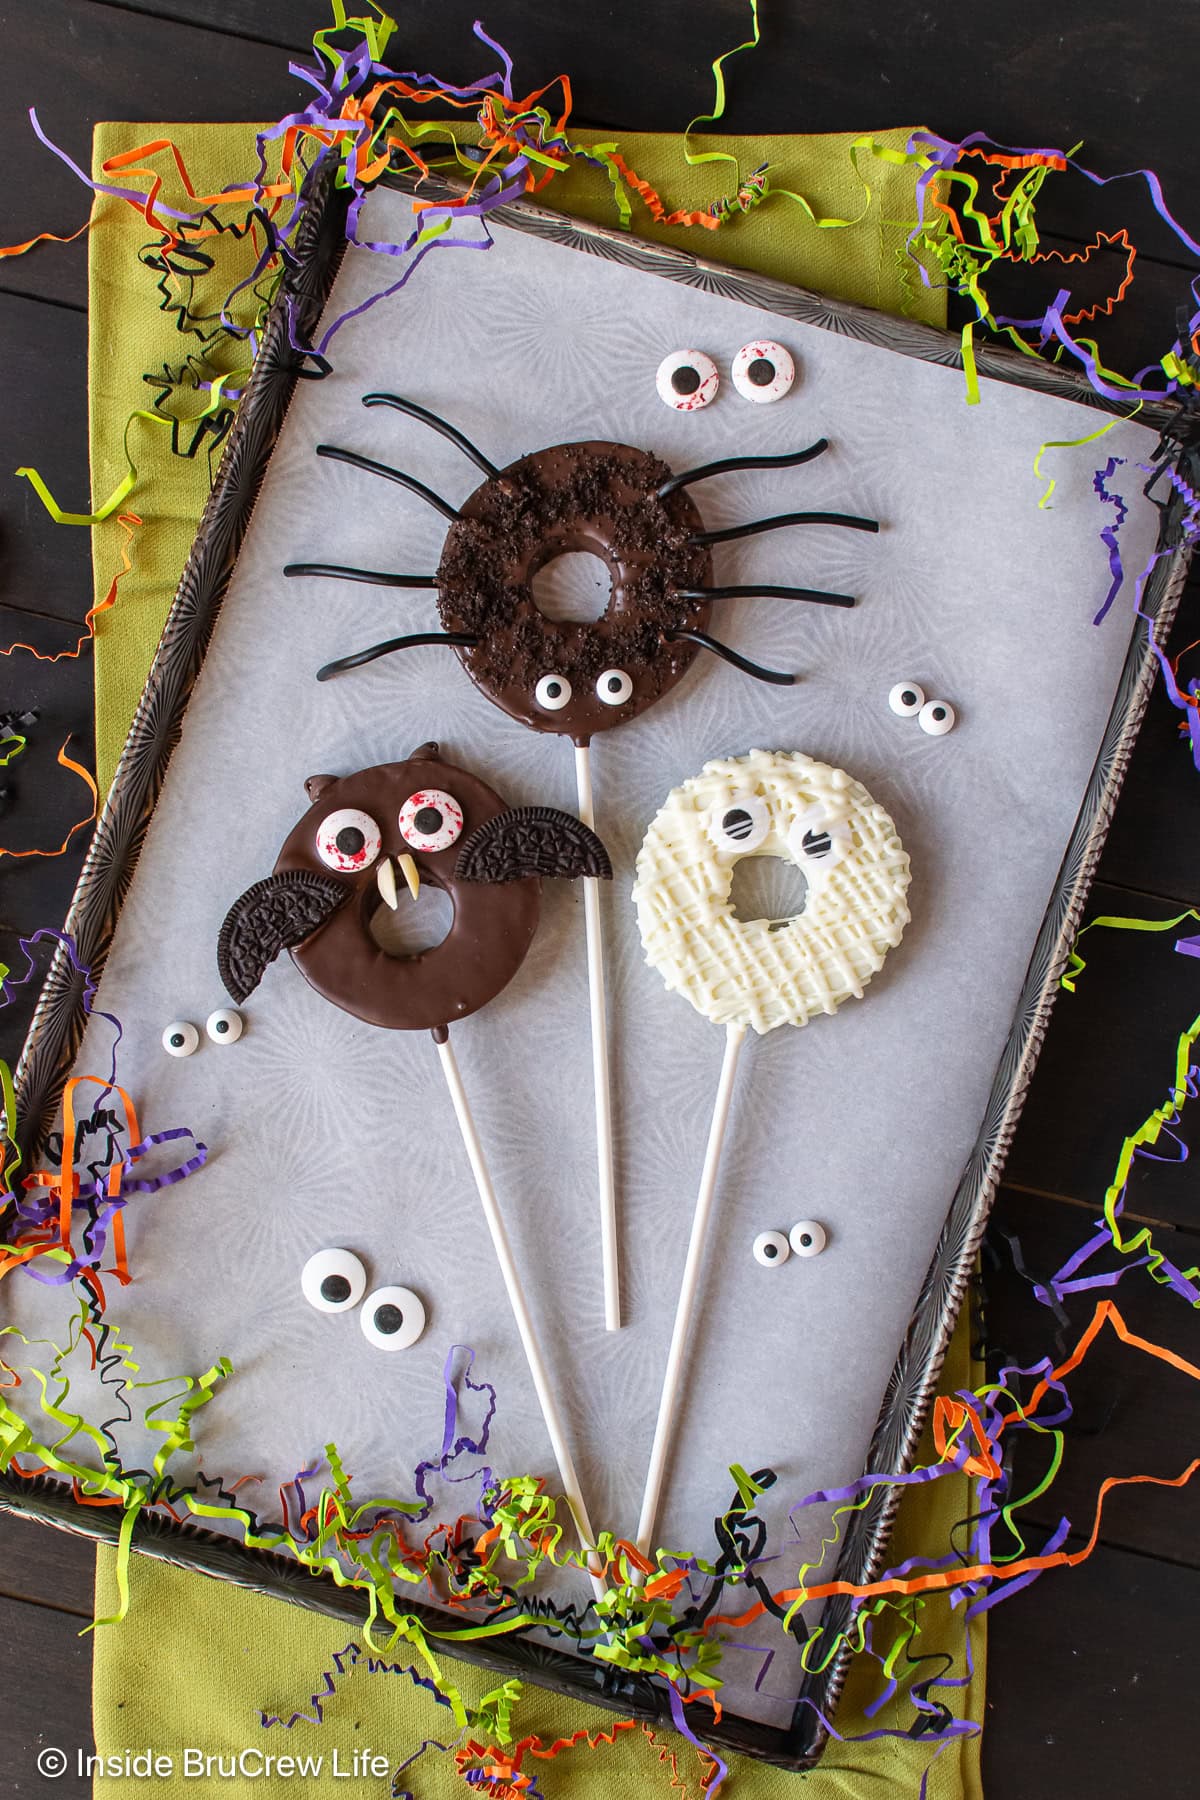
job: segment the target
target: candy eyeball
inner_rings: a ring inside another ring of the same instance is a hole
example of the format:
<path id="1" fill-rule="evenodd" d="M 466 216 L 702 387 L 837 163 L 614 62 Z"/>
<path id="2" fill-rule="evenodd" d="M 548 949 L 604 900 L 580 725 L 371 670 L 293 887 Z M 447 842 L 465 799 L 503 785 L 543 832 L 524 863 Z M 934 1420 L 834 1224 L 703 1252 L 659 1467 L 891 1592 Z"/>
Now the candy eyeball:
<path id="1" fill-rule="evenodd" d="M 930 700 L 919 709 L 918 722 L 923 732 L 932 737 L 939 737 L 947 734 L 955 727 L 956 715 L 954 708 L 947 700 Z"/>
<path id="2" fill-rule="evenodd" d="M 751 795 L 719 803 L 710 812 L 707 824 L 708 835 L 718 850 L 728 853 L 753 851 L 763 843 L 770 830 L 770 816 L 766 804 L 760 797 Z"/>
<path id="3" fill-rule="evenodd" d="M 366 1273 L 363 1263 L 352 1251 L 342 1248 L 325 1248 L 314 1253 L 305 1264 L 301 1274 L 301 1286 L 304 1296 L 316 1310 L 328 1313 L 346 1312 L 357 1305 L 366 1289 Z"/>
<path id="4" fill-rule="evenodd" d="M 779 1267 L 790 1257 L 791 1249 L 787 1235 L 777 1230 L 768 1230 L 757 1234 L 752 1245 L 755 1260 L 761 1265 L 767 1267 Z"/>
<path id="5" fill-rule="evenodd" d="M 317 828 L 316 849 L 321 861 L 329 868 L 340 873 L 354 874 L 369 868 L 378 856 L 381 845 L 381 835 L 379 827 L 371 816 L 357 808 L 342 808 L 326 816 Z"/>
<path id="6" fill-rule="evenodd" d="M 244 1027 L 244 1022 L 241 1014 L 235 1008 L 219 1008 L 212 1012 L 206 1021 L 205 1031 L 210 1041 L 220 1044 L 232 1044 L 241 1037 Z"/>
<path id="7" fill-rule="evenodd" d="M 598 698 L 603 704 L 614 707 L 622 705 L 633 695 L 633 681 L 625 670 L 615 669 L 604 670 L 595 683 L 595 691 Z"/>
<path id="8" fill-rule="evenodd" d="M 188 1021 L 176 1020 L 167 1025 L 162 1034 L 161 1041 L 166 1052 L 173 1057 L 184 1058 L 192 1055 L 199 1046 L 200 1038 L 196 1025 Z"/>
<path id="9" fill-rule="evenodd" d="M 537 683 L 534 692 L 535 702 L 544 710 L 553 712 L 561 710 L 569 704 L 572 697 L 572 684 L 565 675 L 551 672 L 541 677 Z"/>
<path id="10" fill-rule="evenodd" d="M 713 360 L 703 352 L 695 349 L 686 349 L 669 353 L 659 365 L 656 375 L 657 392 L 664 403 L 675 410 L 689 412 L 707 406 L 716 395 L 719 384 L 719 372 Z"/>
<path id="11" fill-rule="evenodd" d="M 759 404 L 771 403 L 784 397 L 792 388 L 795 378 L 795 361 L 784 346 L 769 340 L 754 340 L 738 350 L 732 362 L 731 375 L 736 390 L 743 398 Z"/>
<path id="12" fill-rule="evenodd" d="M 836 866 L 851 849 L 851 834 L 848 822 L 832 815 L 823 803 L 817 802 L 803 810 L 789 826 L 787 842 L 794 860 L 808 872 L 815 870 L 824 871 Z"/>
<path id="13" fill-rule="evenodd" d="M 367 1297 L 360 1315 L 361 1328 L 368 1341 L 377 1348 L 387 1351 L 396 1351 L 409 1348 L 419 1340 L 425 1329 L 426 1315 L 423 1303 L 412 1290 L 401 1286 L 387 1286 L 375 1290 Z"/>
<path id="14" fill-rule="evenodd" d="M 463 814 L 460 804 L 444 790 L 429 789 L 419 791 L 410 796 L 401 808 L 398 818 L 399 834 L 410 848 L 432 854 L 447 849 L 457 841 L 463 830 Z"/>
<path id="15" fill-rule="evenodd" d="M 801 1220 L 792 1227 L 789 1236 L 789 1243 L 792 1250 L 798 1257 L 809 1258 L 820 1255 L 827 1245 L 827 1234 L 824 1228 L 819 1222 L 812 1220 Z"/>
<path id="16" fill-rule="evenodd" d="M 894 714 L 901 717 L 911 717 L 919 715 L 925 704 L 925 692 L 917 683 L 910 681 L 901 681 L 891 688 L 888 698 L 889 707 Z"/>

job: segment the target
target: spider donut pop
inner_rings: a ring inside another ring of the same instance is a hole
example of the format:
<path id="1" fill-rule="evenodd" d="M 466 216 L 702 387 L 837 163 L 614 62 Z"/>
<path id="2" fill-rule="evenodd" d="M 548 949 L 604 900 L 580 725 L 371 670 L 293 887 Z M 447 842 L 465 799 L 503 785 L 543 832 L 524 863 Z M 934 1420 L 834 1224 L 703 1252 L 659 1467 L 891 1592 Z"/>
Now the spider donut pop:
<path id="1" fill-rule="evenodd" d="M 763 1034 L 784 1024 L 802 1026 L 819 1013 L 833 1014 L 846 999 L 859 998 L 908 924 L 909 860 L 890 817 L 852 776 L 800 754 L 757 751 L 712 763 L 671 793 L 648 830 L 637 860 L 633 896 L 647 961 L 703 1015 L 726 1028 L 725 1049 L 668 1355 L 636 1542 L 642 1554 L 650 1554 L 676 1418 L 684 1357 L 697 1297 L 738 1059 L 748 1029 Z M 803 909 L 790 919 L 739 921 L 729 900 L 734 869 L 742 856 L 776 856 L 799 866 L 807 882 Z"/>
<path id="2" fill-rule="evenodd" d="M 414 645 L 450 644 L 480 691 L 517 722 L 537 731 L 569 737 L 574 745 L 578 811 L 585 824 L 594 825 L 589 746 L 594 734 L 632 720 L 674 687 L 703 648 L 762 681 L 790 686 L 796 677 L 753 663 L 707 633 L 711 607 L 722 600 L 752 595 L 853 606 L 853 596 L 793 586 L 713 586 L 712 544 L 794 525 L 824 524 L 877 532 L 877 521 L 835 513 L 789 513 L 724 530 L 709 531 L 685 488 L 710 477 L 741 469 L 797 467 L 817 458 L 829 448 L 825 438 L 791 454 L 731 458 L 675 474 L 660 458 L 624 443 L 589 441 L 549 446 L 499 469 L 458 429 L 414 401 L 374 392 L 362 404 L 394 408 L 448 438 L 483 472 L 485 479 L 457 509 L 413 476 L 340 447 L 320 444 L 316 453 L 401 484 L 441 512 L 450 523 L 435 575 L 393 574 L 330 564 L 294 563 L 284 569 L 288 576 L 337 576 L 376 585 L 435 590 L 443 631 L 395 637 L 328 664 L 317 673 L 322 681 Z M 606 1325 L 618 1329 L 620 1314 L 607 1026 L 599 897 L 593 880 L 584 883 Z M 608 569 L 612 591 L 601 617 L 583 622 L 548 618 L 531 592 L 533 579 L 553 558 L 580 550 L 597 556 Z"/>
<path id="3" fill-rule="evenodd" d="M 433 1036 L 568 1503 L 586 1550 L 595 1542 L 569 1445 L 450 1040 L 449 1027 L 493 999 L 515 975 L 529 949 L 539 917 L 540 877 L 610 878 L 609 857 L 593 832 L 570 815 L 545 807 L 510 808 L 476 776 L 442 761 L 437 743 L 427 743 L 405 762 L 378 766 L 341 779 L 321 774 L 305 782 L 311 805 L 284 842 L 271 875 L 248 889 L 231 907 L 218 936 L 218 969 L 229 994 L 240 1005 L 257 986 L 270 962 L 285 948 L 309 983 L 327 1000 L 373 1025 L 394 1030 L 429 1030 Z M 454 905 L 453 924 L 441 945 L 414 955 L 391 955 L 372 928 L 380 909 L 401 906 L 398 874 L 415 900 L 424 882 L 444 890 Z"/>

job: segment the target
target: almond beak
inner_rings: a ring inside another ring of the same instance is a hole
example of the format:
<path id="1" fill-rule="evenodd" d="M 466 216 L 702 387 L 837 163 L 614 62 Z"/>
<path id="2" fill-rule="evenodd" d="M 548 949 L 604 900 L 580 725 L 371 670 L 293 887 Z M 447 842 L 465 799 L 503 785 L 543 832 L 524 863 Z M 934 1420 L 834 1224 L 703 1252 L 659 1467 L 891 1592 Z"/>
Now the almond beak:
<path id="1" fill-rule="evenodd" d="M 379 893 L 387 906 L 394 911 L 397 906 L 397 892 L 394 867 L 390 856 L 384 856 L 378 864 L 376 880 Z"/>
<path id="2" fill-rule="evenodd" d="M 420 887 L 420 877 L 414 860 L 410 853 L 404 852 L 396 858 L 396 862 L 404 876 L 410 892 L 414 901 L 418 898 Z"/>

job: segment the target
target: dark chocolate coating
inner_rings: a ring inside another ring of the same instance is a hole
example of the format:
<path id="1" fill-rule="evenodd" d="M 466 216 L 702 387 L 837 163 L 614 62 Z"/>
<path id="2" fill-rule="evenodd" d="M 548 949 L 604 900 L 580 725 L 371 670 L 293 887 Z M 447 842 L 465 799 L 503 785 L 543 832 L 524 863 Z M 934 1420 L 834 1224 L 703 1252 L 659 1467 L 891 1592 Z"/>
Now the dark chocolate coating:
<path id="1" fill-rule="evenodd" d="M 705 628 L 710 603 L 679 600 L 677 591 L 713 585 L 709 549 L 689 542 L 704 524 L 688 494 L 680 489 L 661 500 L 655 490 L 673 474 L 667 464 L 643 450 L 612 442 L 586 442 L 553 446 L 521 458 L 475 489 L 447 533 L 437 577 L 439 615 L 445 630 L 479 635 L 477 646 L 455 648 L 469 675 L 492 701 L 522 724 L 585 744 L 592 735 L 636 717 L 677 683 L 698 653 L 694 643 L 663 641 L 663 631 L 672 627 Z M 612 590 L 604 615 L 592 621 L 553 621 L 538 610 L 529 584 L 540 569 L 561 553 L 593 553 L 608 567 Z M 550 673 L 565 675 L 572 684 L 572 700 L 559 711 L 544 710 L 534 698 L 538 679 Z M 596 678 L 610 668 L 623 669 L 634 683 L 630 699 L 615 707 L 595 695 Z"/>
<path id="2" fill-rule="evenodd" d="M 422 882 L 443 888 L 454 905 L 454 919 L 445 940 L 432 949 L 407 957 L 391 956 L 377 946 L 367 928 L 375 907 L 384 905 L 376 884 L 377 859 L 364 872 L 337 877 L 351 889 L 349 901 L 290 953 L 306 979 L 326 999 L 367 1022 L 386 1029 L 438 1031 L 484 1006 L 511 981 L 529 949 L 539 917 L 540 882 L 533 877 L 492 884 L 460 882 L 455 871 L 460 850 L 470 833 L 507 809 L 505 801 L 475 776 L 441 760 L 417 760 L 377 766 L 322 785 L 315 801 L 292 831 L 280 851 L 275 871 L 310 870 L 329 875 L 316 850 L 317 829 L 328 815 L 347 806 L 363 810 L 377 822 L 382 838 L 381 856 L 412 855 Z M 409 797 L 427 787 L 443 790 L 457 801 L 463 812 L 463 834 L 441 852 L 416 851 L 401 838 L 397 817 Z M 398 876 L 398 906 L 412 905 L 402 876 Z"/>

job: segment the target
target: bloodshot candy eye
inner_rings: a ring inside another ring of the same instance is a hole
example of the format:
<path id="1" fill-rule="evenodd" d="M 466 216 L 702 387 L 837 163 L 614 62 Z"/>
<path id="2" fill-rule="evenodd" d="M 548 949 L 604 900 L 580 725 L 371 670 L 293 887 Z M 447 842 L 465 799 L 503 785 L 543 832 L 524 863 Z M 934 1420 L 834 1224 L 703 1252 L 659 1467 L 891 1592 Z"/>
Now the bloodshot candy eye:
<path id="1" fill-rule="evenodd" d="M 716 395 L 719 385 L 719 372 L 715 363 L 703 352 L 692 348 L 672 352 L 660 363 L 656 375 L 657 392 L 663 403 L 677 411 L 688 412 L 698 410 L 708 405 Z"/>
<path id="2" fill-rule="evenodd" d="M 371 816 L 357 808 L 341 808 L 327 815 L 319 824 L 316 836 L 317 853 L 327 868 L 342 873 L 355 873 L 370 867 L 379 851 L 381 842 L 380 828 Z"/>
<path id="3" fill-rule="evenodd" d="M 795 366 L 792 356 L 784 346 L 769 340 L 755 340 L 740 348 L 732 361 L 731 376 L 735 389 L 743 398 L 759 404 L 771 403 L 784 397 L 791 389 L 795 380 Z"/>
<path id="4" fill-rule="evenodd" d="M 398 818 L 400 835 L 412 849 L 434 853 L 449 848 L 459 839 L 463 828 L 463 810 L 451 794 L 439 789 L 417 791 L 405 801 Z"/>

